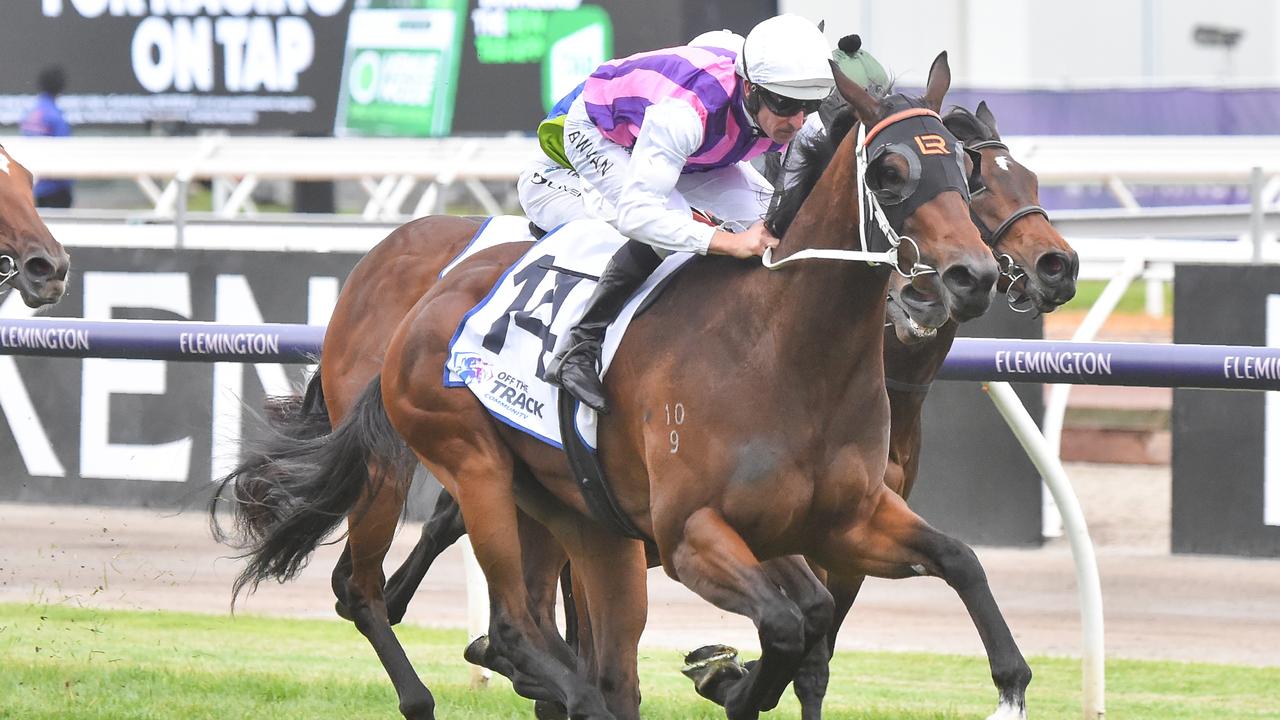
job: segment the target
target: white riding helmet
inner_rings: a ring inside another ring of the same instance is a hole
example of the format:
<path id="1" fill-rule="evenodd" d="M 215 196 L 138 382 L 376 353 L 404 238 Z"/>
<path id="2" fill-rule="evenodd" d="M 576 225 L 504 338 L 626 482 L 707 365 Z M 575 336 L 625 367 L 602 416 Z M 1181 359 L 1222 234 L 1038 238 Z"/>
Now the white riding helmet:
<path id="1" fill-rule="evenodd" d="M 737 54 L 741 54 L 744 38 L 740 35 L 728 29 L 721 29 L 702 33 L 691 40 L 688 45 L 692 47 L 712 47 L 730 50 Z"/>
<path id="2" fill-rule="evenodd" d="M 778 95 L 799 100 L 818 100 L 826 98 L 835 84 L 829 62 L 831 51 L 823 32 L 813 23 L 798 15 L 784 14 L 761 21 L 747 35 L 737 59 L 737 75 Z"/>

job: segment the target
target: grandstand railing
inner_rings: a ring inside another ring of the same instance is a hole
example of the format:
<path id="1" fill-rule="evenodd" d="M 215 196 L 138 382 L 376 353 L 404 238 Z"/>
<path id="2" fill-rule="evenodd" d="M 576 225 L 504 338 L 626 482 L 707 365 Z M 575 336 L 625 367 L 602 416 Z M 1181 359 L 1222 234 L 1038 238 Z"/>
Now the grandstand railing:
<path id="1" fill-rule="evenodd" d="M 357 182 L 367 194 L 363 217 L 391 219 L 440 211 L 446 190 L 455 185 L 464 186 L 472 201 L 492 215 L 502 211 L 486 181 L 511 182 L 542 154 L 534 138 L 527 136 L 463 137 L 420 139 L 263 137 L 207 135 L 188 137 L 75 136 L 67 138 L 5 137 L 2 142 L 29 168 L 42 176 L 78 179 L 122 179 L 136 182 L 159 216 L 172 216 L 180 211 L 180 196 L 192 180 L 213 180 L 224 191 L 217 194 L 219 214 L 228 218 L 252 209 L 251 193 L 264 180 L 344 180 Z M 1038 174 L 1041 185 L 1094 185 L 1106 187 L 1125 208 L 1138 208 L 1131 187 L 1138 184 L 1251 184 L 1253 167 L 1260 168 L 1260 204 L 1270 208 L 1280 197 L 1280 137 L 1276 136 L 1046 136 L 1005 138 L 1014 157 Z M 411 208 L 407 203 L 421 184 L 427 187 Z"/>

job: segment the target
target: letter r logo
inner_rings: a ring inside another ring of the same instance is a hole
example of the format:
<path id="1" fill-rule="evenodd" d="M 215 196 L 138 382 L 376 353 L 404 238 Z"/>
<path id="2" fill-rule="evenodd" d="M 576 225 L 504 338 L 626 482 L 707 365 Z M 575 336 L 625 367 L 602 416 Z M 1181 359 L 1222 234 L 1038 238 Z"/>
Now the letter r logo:
<path id="1" fill-rule="evenodd" d="M 946 142 L 942 136 L 935 134 L 927 134 L 925 135 L 917 135 L 914 139 L 922 154 L 927 155 L 937 154 L 942 155 L 951 154 Z"/>

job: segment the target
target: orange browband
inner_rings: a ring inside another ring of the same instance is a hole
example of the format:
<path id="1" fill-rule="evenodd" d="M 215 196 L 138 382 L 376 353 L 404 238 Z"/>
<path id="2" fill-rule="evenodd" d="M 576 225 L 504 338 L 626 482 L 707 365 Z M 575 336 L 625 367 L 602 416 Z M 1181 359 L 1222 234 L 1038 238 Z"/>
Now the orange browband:
<path id="1" fill-rule="evenodd" d="M 877 123 L 867 134 L 863 142 L 863 148 L 867 147 L 876 134 L 888 126 L 899 121 L 912 117 L 923 116 L 931 116 L 941 120 L 940 116 L 933 110 L 926 108 L 910 108 L 891 115 Z"/>

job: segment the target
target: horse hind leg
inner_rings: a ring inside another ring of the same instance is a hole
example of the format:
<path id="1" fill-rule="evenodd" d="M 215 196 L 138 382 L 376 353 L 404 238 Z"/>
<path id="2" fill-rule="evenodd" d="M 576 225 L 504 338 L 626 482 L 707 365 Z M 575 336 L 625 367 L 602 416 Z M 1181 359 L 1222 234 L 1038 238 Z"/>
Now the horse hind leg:
<path id="1" fill-rule="evenodd" d="M 391 626 L 384 597 L 382 564 L 393 537 L 404 502 L 403 491 L 395 491 L 395 483 L 387 482 L 382 485 L 368 506 L 349 518 L 348 544 L 350 571 L 340 601 L 345 600 L 352 621 L 370 643 L 396 689 L 401 713 L 407 718 L 434 718 L 434 699 L 415 671 Z"/>
<path id="2" fill-rule="evenodd" d="M 430 424 L 431 415 L 406 403 L 394 409 L 399 415 L 396 424 L 426 465 L 459 504 L 477 558 L 486 577 L 490 600 L 490 623 L 484 664 L 492 664 L 499 659 L 508 663 L 510 672 L 533 688 L 546 690 L 569 710 L 571 718 L 612 718 L 599 691 L 578 674 L 573 653 L 560 636 L 546 633 L 530 611 L 530 594 L 526 588 L 519 528 L 520 523 L 512 482 L 515 460 L 493 430 L 478 403 L 474 403 L 473 417 L 452 417 L 446 427 Z M 451 433 L 452 428 L 466 435 L 464 443 Z M 458 412 L 466 416 L 467 410 L 458 407 Z"/>
<path id="3" fill-rule="evenodd" d="M 339 598 L 340 603 L 344 603 L 352 621 L 370 643 L 396 689 L 401 714 L 412 720 L 433 720 L 435 703 L 431 694 L 414 669 L 389 622 L 383 591 L 384 578 L 382 564 L 395 532 L 404 502 L 404 489 L 408 484 L 388 481 L 381 484 L 369 502 L 348 518 L 349 529 L 346 559 L 349 563 L 350 572 L 344 584 L 338 578 L 343 562 L 335 570 L 335 589 L 342 588 Z"/>
<path id="4" fill-rule="evenodd" d="M 931 527 L 907 507 L 905 500 L 889 490 L 884 490 L 877 507 L 868 522 L 832 539 L 818 560 L 834 574 L 849 577 L 866 574 L 890 578 L 901 578 L 923 575 L 939 577 L 955 590 L 968 610 L 986 650 L 993 679 L 999 694 L 998 707 L 988 720 L 1023 720 L 1026 716 L 1025 691 L 1033 675 L 1014 639 L 991 592 L 984 570 L 971 548 Z"/>
<path id="5" fill-rule="evenodd" d="M 385 596 L 389 621 L 393 626 L 402 620 L 408 605 L 427 572 L 441 553 L 466 533 L 460 509 L 450 494 L 441 489 L 430 517 L 423 525 L 421 534 L 409 556 L 386 583 Z"/>

